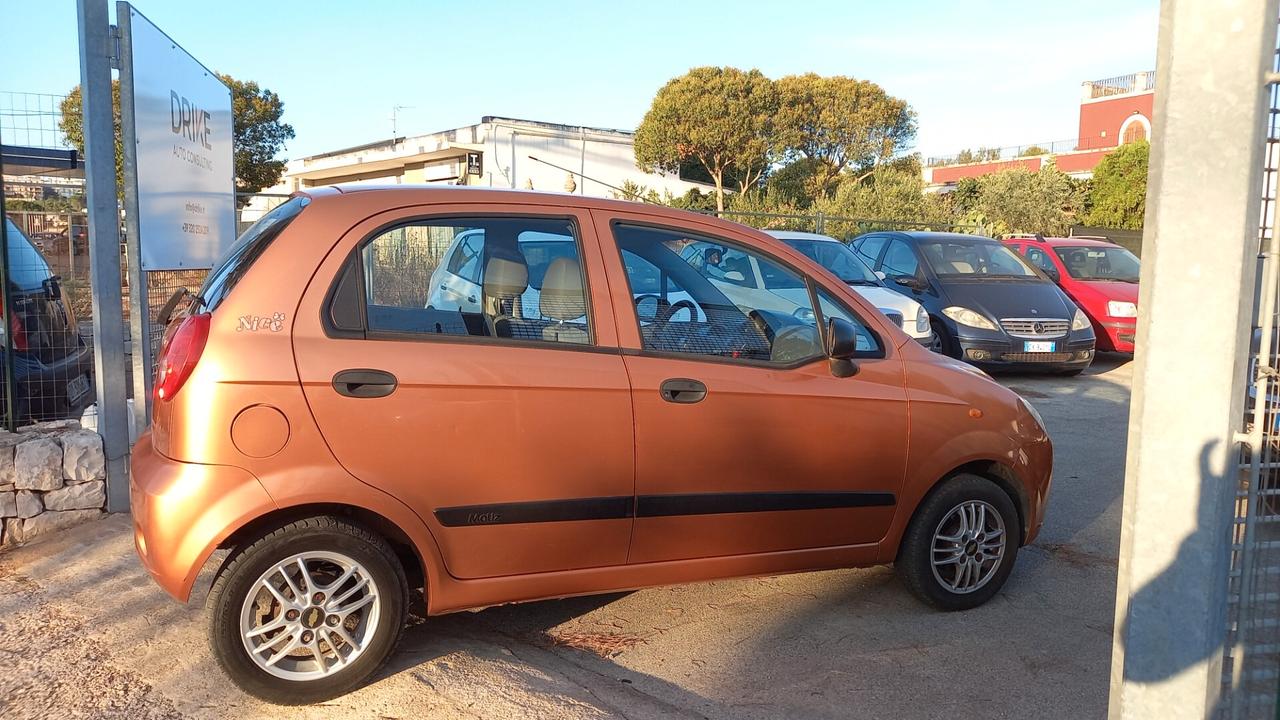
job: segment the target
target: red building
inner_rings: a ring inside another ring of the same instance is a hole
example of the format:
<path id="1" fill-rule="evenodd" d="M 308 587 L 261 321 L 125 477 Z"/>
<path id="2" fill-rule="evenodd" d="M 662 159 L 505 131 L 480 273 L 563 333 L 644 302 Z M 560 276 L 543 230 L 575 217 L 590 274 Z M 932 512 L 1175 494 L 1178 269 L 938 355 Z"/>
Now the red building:
<path id="1" fill-rule="evenodd" d="M 956 157 L 929 159 L 923 172 L 928 190 L 947 191 L 963 178 L 976 177 L 1012 168 L 1023 168 L 1035 171 L 1052 161 L 1063 172 L 1087 179 L 1104 156 L 1122 144 L 1150 138 L 1155 76 L 1154 70 L 1122 76 L 1083 82 L 1079 113 L 1078 134 L 1075 139 L 1021 146 L 981 150 Z"/>

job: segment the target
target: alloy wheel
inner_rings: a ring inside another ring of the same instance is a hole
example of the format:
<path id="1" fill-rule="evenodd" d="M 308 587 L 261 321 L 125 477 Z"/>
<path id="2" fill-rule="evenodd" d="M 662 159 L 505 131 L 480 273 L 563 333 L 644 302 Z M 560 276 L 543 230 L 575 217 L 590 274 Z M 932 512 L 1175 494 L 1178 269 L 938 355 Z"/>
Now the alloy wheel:
<path id="1" fill-rule="evenodd" d="M 381 605 L 378 587 L 369 571 L 350 557 L 334 552 L 312 551 L 293 555 L 278 562 L 261 575 L 246 595 L 240 614 L 240 636 L 248 655 L 260 669 L 282 679 L 302 681 L 328 676 L 345 668 L 365 651 L 377 629 Z"/>
<path id="2" fill-rule="evenodd" d="M 958 505 L 945 515 L 934 531 L 931 552 L 932 575 L 947 591 L 958 594 L 972 593 L 986 585 L 995 575 L 1005 555 L 1007 536 L 1003 518 L 993 505 L 981 500 L 969 500 Z"/>

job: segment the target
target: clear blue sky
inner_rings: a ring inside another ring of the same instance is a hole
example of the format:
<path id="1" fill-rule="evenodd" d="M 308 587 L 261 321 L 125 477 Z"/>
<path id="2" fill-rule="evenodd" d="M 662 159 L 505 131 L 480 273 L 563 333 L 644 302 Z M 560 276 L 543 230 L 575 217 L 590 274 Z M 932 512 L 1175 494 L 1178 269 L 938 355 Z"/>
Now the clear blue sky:
<path id="1" fill-rule="evenodd" d="M 919 115 L 918 150 L 933 156 L 967 147 L 1013 145 L 1075 137 L 1080 82 L 1154 68 L 1158 0 L 1075 0 L 1071 2 L 900 0 L 681 2 L 446 0 L 221 0 L 217 1 L 137 0 L 135 6 L 210 68 L 256 81 L 280 94 L 297 135 L 285 154 L 293 158 L 390 137 L 392 106 L 413 106 L 399 112 L 400 133 L 423 133 L 475 123 L 485 114 L 634 130 L 661 84 L 695 65 L 755 66 L 771 77 L 810 71 L 870 79 L 911 103 Z M 79 80 L 74 0 L 0 0 L 0 90 L 64 94 Z"/>

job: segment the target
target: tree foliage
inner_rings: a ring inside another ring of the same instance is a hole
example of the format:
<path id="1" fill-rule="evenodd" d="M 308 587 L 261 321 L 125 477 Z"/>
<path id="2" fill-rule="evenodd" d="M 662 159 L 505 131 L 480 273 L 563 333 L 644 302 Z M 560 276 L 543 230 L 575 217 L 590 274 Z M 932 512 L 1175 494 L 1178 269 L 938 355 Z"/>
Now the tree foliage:
<path id="1" fill-rule="evenodd" d="M 221 73 L 220 78 L 232 90 L 234 173 L 237 192 L 253 193 L 277 183 L 284 172 L 285 162 L 276 157 L 283 149 L 286 141 L 294 137 L 294 130 L 289 124 L 281 122 L 284 104 L 277 94 L 251 81 L 241 81 Z M 76 85 L 61 104 L 60 128 L 75 148 L 84 153 L 81 88 Z M 114 118 L 116 171 L 118 187 L 123 187 L 123 142 L 121 122 L 119 81 L 114 81 L 112 87 Z"/>
<path id="2" fill-rule="evenodd" d="M 780 107 L 774 118 L 774 154 L 779 161 L 807 160 L 805 167 L 810 173 L 811 192 L 815 198 L 826 197 L 835 187 L 841 173 L 854 168 L 871 168 L 897 155 L 911 143 L 916 133 L 916 114 L 905 101 L 888 95 L 877 83 L 845 76 L 824 76 L 809 73 L 784 77 L 776 81 Z"/>
<path id="3" fill-rule="evenodd" d="M 1086 217 L 1088 225 L 1117 228 L 1138 229 L 1143 227 L 1148 176 L 1149 153 L 1150 147 L 1148 142 L 1144 140 L 1123 145 L 1105 157 L 1095 169 L 1088 198 L 1089 211 Z"/>
<path id="4" fill-rule="evenodd" d="M 724 189 L 727 183 L 735 181 L 741 191 L 755 187 L 767 169 L 773 117 L 778 107 L 778 96 L 773 83 L 758 70 L 743 71 L 732 67 L 698 67 L 670 81 L 659 90 L 636 132 L 634 144 L 637 165 L 648 171 L 679 172 L 683 163 L 694 161 L 709 175 L 716 189 L 716 208 L 724 210 Z"/>
<path id="5" fill-rule="evenodd" d="M 965 220 L 986 225 L 990 235 L 1012 232 L 1039 232 L 1049 235 L 1064 235 L 1075 220 L 1083 199 L 1079 184 L 1051 164 L 1046 164 L 1041 170 L 1034 172 L 1020 168 L 1010 169 L 977 178 L 977 192 L 966 197 Z"/>
<path id="6" fill-rule="evenodd" d="M 859 178 L 847 177 L 830 197 L 817 200 L 812 208 L 826 215 L 867 220 L 885 221 L 890 223 L 949 224 L 953 221 L 946 201 L 939 195 L 925 192 L 918 158 L 913 156 L 881 167 Z M 843 236 L 857 233 L 862 226 L 852 223 L 837 221 L 829 221 L 826 228 L 829 235 Z"/>

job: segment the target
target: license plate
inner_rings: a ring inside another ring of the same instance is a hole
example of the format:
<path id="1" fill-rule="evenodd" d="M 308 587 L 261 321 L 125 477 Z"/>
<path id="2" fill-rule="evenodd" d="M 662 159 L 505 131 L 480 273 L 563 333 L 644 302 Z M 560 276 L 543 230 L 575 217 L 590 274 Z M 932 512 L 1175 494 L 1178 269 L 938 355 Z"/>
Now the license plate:
<path id="1" fill-rule="evenodd" d="M 1024 344 L 1024 352 L 1054 352 L 1056 347 L 1056 343 L 1052 341 L 1026 341 Z"/>
<path id="2" fill-rule="evenodd" d="M 66 392 L 69 403 L 74 404 L 81 400 L 90 389 L 87 375 L 80 375 L 67 383 Z"/>

